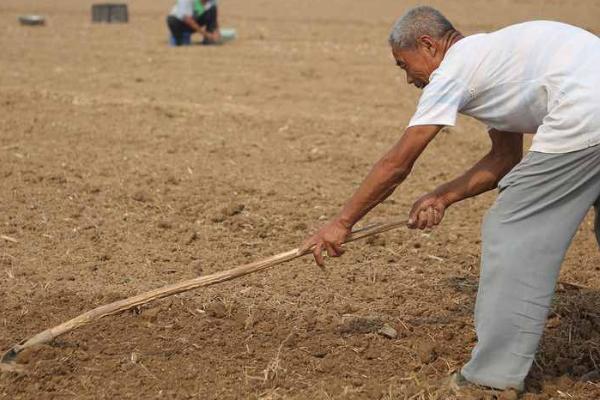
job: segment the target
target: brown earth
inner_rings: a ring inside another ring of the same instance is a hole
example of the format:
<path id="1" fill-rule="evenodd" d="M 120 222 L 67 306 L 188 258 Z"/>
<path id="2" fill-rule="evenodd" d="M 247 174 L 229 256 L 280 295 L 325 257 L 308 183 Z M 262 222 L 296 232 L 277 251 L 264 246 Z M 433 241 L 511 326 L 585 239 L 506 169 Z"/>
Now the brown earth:
<path id="1" fill-rule="evenodd" d="M 221 47 L 168 48 L 164 18 L 172 1 L 129 1 L 131 20 L 127 25 L 91 25 L 90 2 L 78 0 L 2 0 L 0 10 L 0 234 L 17 241 L 0 240 L 0 350 L 98 305 L 170 283 L 218 271 L 296 247 L 306 234 L 334 214 L 374 162 L 400 135 L 420 95 L 393 65 L 385 39 L 391 23 L 412 2 L 385 0 L 374 2 L 356 1 L 222 0 L 222 25 L 238 28 L 239 40 Z M 452 207 L 441 227 L 431 232 L 395 231 L 350 246 L 346 255 L 322 271 L 305 258 L 259 274 L 165 299 L 77 330 L 48 345 L 26 351 L 17 358 L 27 373 L 0 373 L 1 399 L 232 399 L 447 399 L 438 382 L 467 360 L 475 339 L 472 316 L 478 274 L 480 221 L 496 194 L 490 193 Z M 524 399 L 600 399 L 598 376 L 590 375 L 600 361 L 600 259 L 589 215 L 580 228 L 563 267 L 561 280 L 586 287 L 560 285 L 551 318 Z M 463 170 L 485 153 L 489 143 L 481 124 L 463 118 L 456 128 L 446 129 L 424 153 L 406 184 L 366 219 L 375 222 L 404 217 L 416 197 Z M 459 0 L 434 2 L 466 33 L 489 30 L 533 18 L 560 19 L 600 33 L 600 3 L 595 1 Z M 19 27 L 17 15 L 39 12 L 49 19 L 45 28 Z M 397 330 L 397 338 L 387 338 L 377 332 L 386 324 Z M 489 399 L 501 395 L 479 392 L 469 398 Z"/>

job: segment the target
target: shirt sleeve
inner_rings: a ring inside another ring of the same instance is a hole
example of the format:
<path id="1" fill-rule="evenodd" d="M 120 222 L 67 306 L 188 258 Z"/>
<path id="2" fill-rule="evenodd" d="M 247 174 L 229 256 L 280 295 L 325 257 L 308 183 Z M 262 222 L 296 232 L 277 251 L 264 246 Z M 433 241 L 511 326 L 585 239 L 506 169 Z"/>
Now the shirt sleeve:
<path id="1" fill-rule="evenodd" d="M 467 97 L 467 91 L 465 85 L 460 81 L 434 72 L 431 77 L 430 83 L 426 86 L 421 96 L 415 113 L 409 123 L 408 127 L 420 125 L 437 125 L 454 126 L 456 121 L 457 114 L 463 106 Z"/>

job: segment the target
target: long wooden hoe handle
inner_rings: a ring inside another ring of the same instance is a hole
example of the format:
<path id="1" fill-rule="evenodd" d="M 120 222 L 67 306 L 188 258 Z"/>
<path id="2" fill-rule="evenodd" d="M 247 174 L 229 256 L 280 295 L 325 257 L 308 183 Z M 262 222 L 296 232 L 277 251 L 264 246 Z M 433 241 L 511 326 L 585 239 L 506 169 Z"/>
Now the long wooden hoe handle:
<path id="1" fill-rule="evenodd" d="M 224 271 L 205 276 L 195 278 L 168 285 L 128 298 L 97 307 L 61 324 L 41 332 L 30 338 L 25 340 L 9 349 L 1 358 L 0 363 L 5 364 L 13 362 L 19 352 L 36 345 L 47 343 L 59 336 L 86 325 L 106 316 L 112 315 L 147 303 L 151 301 L 194 289 L 200 287 L 207 286 L 226 281 L 255 272 L 292 260 L 310 253 L 310 250 L 302 252 L 297 248 L 255 262 L 243 265 Z M 371 225 L 352 232 L 345 241 L 346 243 L 394 229 L 406 225 L 406 220 Z"/>

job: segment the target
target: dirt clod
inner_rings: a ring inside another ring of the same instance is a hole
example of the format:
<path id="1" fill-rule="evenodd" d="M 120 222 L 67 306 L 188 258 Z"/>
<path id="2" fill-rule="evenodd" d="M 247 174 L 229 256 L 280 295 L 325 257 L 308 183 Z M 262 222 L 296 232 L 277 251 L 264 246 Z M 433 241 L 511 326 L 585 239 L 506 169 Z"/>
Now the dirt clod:
<path id="1" fill-rule="evenodd" d="M 434 361 L 437 357 L 436 345 L 431 342 L 424 342 L 417 345 L 416 350 L 418 356 L 421 362 L 425 364 L 428 364 Z"/>
<path id="2" fill-rule="evenodd" d="M 234 204 L 236 205 L 231 205 L 226 207 L 221 210 L 221 212 L 224 216 L 229 217 L 239 214 L 245 209 L 245 205 L 243 204 Z"/>
<path id="3" fill-rule="evenodd" d="M 132 199 L 136 201 L 144 203 L 152 201 L 152 197 L 151 196 L 147 191 L 143 190 L 139 190 L 132 194 Z"/>
<path id="4" fill-rule="evenodd" d="M 158 316 L 160 312 L 160 308 L 159 307 L 155 307 L 153 308 L 147 309 L 142 311 L 141 316 L 142 318 L 152 323 L 156 323 Z"/>
<path id="5" fill-rule="evenodd" d="M 42 360 L 51 360 L 59 356 L 60 350 L 55 348 L 48 345 L 38 345 L 24 349 L 19 353 L 16 358 L 16 363 L 26 364 L 37 361 Z"/>
<path id="6" fill-rule="evenodd" d="M 190 263 L 190 268 L 193 273 L 198 276 L 201 276 L 203 273 L 204 267 L 203 269 L 203 264 L 201 260 L 195 260 Z"/>
<path id="7" fill-rule="evenodd" d="M 163 229 L 165 230 L 170 229 L 174 226 L 173 225 L 172 221 L 168 220 L 162 220 L 157 223 L 158 228 Z"/>
<path id="8" fill-rule="evenodd" d="M 227 315 L 227 310 L 225 306 L 222 302 L 218 301 L 216 301 L 211 303 L 207 306 L 205 311 L 209 314 L 208 315 L 212 317 L 222 319 L 220 318 L 225 318 Z"/>
<path id="9" fill-rule="evenodd" d="M 319 358 L 323 358 L 328 354 L 327 350 L 321 349 L 317 349 L 319 350 L 316 350 L 311 353 L 314 357 Z"/>
<path id="10" fill-rule="evenodd" d="M 398 335 L 397 331 L 394 328 L 387 324 L 384 324 L 378 331 L 379 334 L 383 336 L 391 339 L 395 339 Z"/>
<path id="11" fill-rule="evenodd" d="M 385 246 L 387 242 L 385 237 L 382 235 L 377 235 L 367 238 L 366 243 L 373 246 L 381 246 L 381 247 Z"/>
<path id="12" fill-rule="evenodd" d="M 190 233 L 185 237 L 184 242 L 185 245 L 189 245 L 193 242 L 198 238 L 198 233 L 194 231 Z"/>
<path id="13" fill-rule="evenodd" d="M 380 318 L 376 317 L 356 317 L 352 316 L 343 319 L 342 323 L 338 327 L 339 333 L 344 334 L 362 334 L 376 332 L 383 327 L 384 323 Z"/>
<path id="14" fill-rule="evenodd" d="M 298 231 L 305 232 L 308 228 L 307 224 L 303 222 L 298 222 L 300 223 L 296 223 L 292 228 L 293 230 Z"/>

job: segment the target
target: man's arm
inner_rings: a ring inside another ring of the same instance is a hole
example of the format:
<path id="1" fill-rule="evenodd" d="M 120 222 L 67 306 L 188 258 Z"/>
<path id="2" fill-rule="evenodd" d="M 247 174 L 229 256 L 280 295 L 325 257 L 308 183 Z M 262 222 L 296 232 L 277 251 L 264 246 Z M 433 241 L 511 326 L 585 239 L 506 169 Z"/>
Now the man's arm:
<path id="1" fill-rule="evenodd" d="M 184 18 L 184 22 L 192 29 L 196 32 L 205 35 L 208 33 L 204 27 L 200 26 L 192 16 L 186 15 Z"/>
<path id="2" fill-rule="evenodd" d="M 455 203 L 464 199 L 475 196 L 484 192 L 496 188 L 498 181 L 505 175 L 521 160 L 523 151 L 523 137 L 522 133 L 501 132 L 493 129 L 488 132 L 492 143 L 491 151 L 461 176 L 449 182 L 442 184 L 432 192 L 422 197 L 414 204 L 409 216 L 409 227 L 422 229 L 429 228 L 440 223 L 446 208 Z"/>
<path id="3" fill-rule="evenodd" d="M 301 248 L 302 252 L 314 245 L 313 254 L 318 265 L 323 265 L 322 251 L 326 249 L 330 256 L 339 256 L 343 252 L 341 245 L 351 230 L 353 225 L 357 222 L 374 207 L 385 199 L 403 182 L 410 172 L 414 163 L 430 141 L 434 138 L 442 127 L 438 125 L 411 126 L 393 147 L 374 165 L 355 193 L 346 203 L 338 215 L 315 234 L 305 241 Z"/>
<path id="4" fill-rule="evenodd" d="M 210 32 L 204 27 L 198 24 L 196 20 L 190 15 L 185 15 L 183 21 L 192 29 L 197 33 L 199 33 L 205 37 L 213 40 L 217 40 L 221 37 L 218 29 L 214 32 Z M 205 7 L 209 2 L 209 0 L 200 0 Z M 212 3 L 212 7 L 216 7 L 216 5 Z M 192 12 L 193 14 L 193 7 Z"/>

